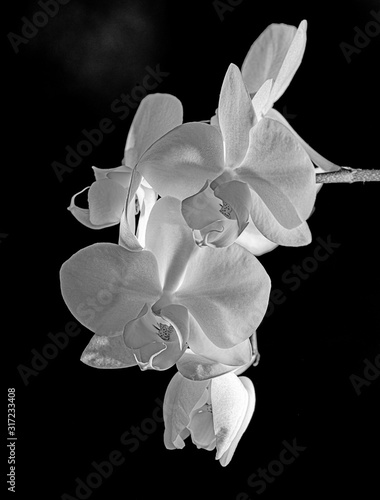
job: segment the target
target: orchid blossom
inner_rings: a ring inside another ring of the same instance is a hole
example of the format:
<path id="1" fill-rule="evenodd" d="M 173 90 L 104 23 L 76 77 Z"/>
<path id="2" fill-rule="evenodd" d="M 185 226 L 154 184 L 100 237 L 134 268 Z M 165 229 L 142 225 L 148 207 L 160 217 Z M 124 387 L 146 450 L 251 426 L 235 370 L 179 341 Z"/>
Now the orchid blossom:
<path id="1" fill-rule="evenodd" d="M 193 382 L 185 378 L 179 373 L 175 374 L 169 384 L 165 394 L 163 409 L 165 427 L 164 442 L 167 449 L 182 449 L 185 445 L 184 441 L 189 435 L 196 447 L 210 451 L 216 449 L 216 458 L 222 466 L 228 465 L 232 458 L 237 446 L 253 415 L 256 401 L 254 387 L 251 380 L 246 377 L 239 377 L 231 372 L 210 380 L 201 382 Z"/>
<path id="2" fill-rule="evenodd" d="M 252 98 L 252 103 L 258 120 L 265 116 L 276 120 L 285 125 L 295 136 L 308 154 L 313 163 L 320 167 L 319 172 L 340 170 L 340 167 L 329 161 L 318 153 L 298 135 L 281 113 L 273 108 L 274 103 L 281 97 L 291 82 L 302 61 L 306 45 L 307 21 L 303 20 L 298 27 L 284 24 L 272 24 L 265 29 L 252 45 L 246 56 L 241 69 L 244 82 Z"/>
<path id="3" fill-rule="evenodd" d="M 68 210 L 85 226 L 96 229 L 119 224 L 119 243 L 96 243 L 80 250 L 63 263 L 60 274 L 62 296 L 73 316 L 94 334 L 81 357 L 82 362 L 97 368 L 124 368 L 138 365 L 141 370 L 166 370 L 175 365 L 178 371 L 169 383 L 164 400 L 165 446 L 169 449 L 182 449 L 188 436 L 199 449 L 216 450 L 216 458 L 222 466 L 228 465 L 253 415 L 256 400 L 253 383 L 241 374 L 259 360 L 255 333 L 265 314 L 269 302 L 270 282 L 268 274 L 255 256 L 273 250 L 277 245 L 300 246 L 311 242 L 311 234 L 306 221 L 312 212 L 318 190 L 315 165 L 322 171 L 333 172 L 341 168 L 322 157 L 305 142 L 273 106 L 286 90 L 301 63 L 305 51 L 307 23 L 303 20 L 298 28 L 283 24 L 271 24 L 251 46 L 240 71 L 234 63 L 229 66 L 222 84 L 217 111 L 209 123 L 195 122 L 182 124 L 182 106 L 179 100 L 169 94 L 154 94 L 143 99 L 130 127 L 121 166 L 111 169 L 94 169 L 95 181 L 88 189 L 88 209 L 77 208 L 74 195 Z M 140 212 L 137 231 L 135 225 L 136 209 Z"/>
<path id="4" fill-rule="evenodd" d="M 182 200 L 182 214 L 193 231 L 198 244 L 216 247 L 230 246 L 243 233 L 238 242 L 257 256 L 272 249 L 277 245 L 298 246 L 310 243 L 311 235 L 306 220 L 312 212 L 316 195 L 314 166 L 294 135 L 282 124 L 269 118 L 263 118 L 258 122 L 248 91 L 245 86 L 239 69 L 231 63 L 225 77 L 220 94 L 218 113 L 218 127 L 200 123 L 185 123 L 163 136 L 144 153 L 136 168 L 161 196 L 172 195 Z"/>
<path id="5" fill-rule="evenodd" d="M 138 246 L 137 239 L 132 234 L 129 241 L 121 239 L 125 246 L 105 243 L 94 244 L 79 251 L 63 264 L 61 271 L 61 289 L 65 302 L 76 319 L 97 335 L 110 338 L 122 336 L 127 349 L 123 360 L 118 360 L 128 366 L 137 363 L 142 370 L 151 369 L 164 370 L 174 365 L 182 356 L 189 346 L 196 354 L 215 361 L 226 365 L 225 372 L 252 361 L 253 357 L 251 338 L 264 316 L 269 299 L 270 279 L 259 261 L 249 252 L 238 245 L 234 245 L 217 252 L 209 248 L 200 249 L 194 242 L 192 232 L 181 215 L 179 199 L 165 197 L 156 202 L 150 214 L 145 235 L 146 244 L 144 249 Z M 129 244 L 134 238 L 134 246 Z"/>
<path id="6" fill-rule="evenodd" d="M 72 197 L 69 209 L 74 216 L 84 225 L 93 229 L 100 229 L 119 224 L 124 207 L 133 168 L 146 149 L 158 139 L 169 131 L 182 123 L 183 110 L 180 101 L 175 97 L 169 94 L 153 94 L 146 97 L 142 100 L 131 125 L 126 142 L 122 165 L 116 168 L 104 169 L 93 167 L 96 181 Z M 131 200 L 131 205 L 129 212 L 129 224 L 133 231 L 135 223 L 135 203 L 140 211 L 140 234 L 144 229 L 151 209 L 157 198 L 156 194 L 148 183 L 142 177 L 136 191 L 136 197 Z M 76 197 L 88 189 L 88 209 L 80 208 L 74 204 Z"/>

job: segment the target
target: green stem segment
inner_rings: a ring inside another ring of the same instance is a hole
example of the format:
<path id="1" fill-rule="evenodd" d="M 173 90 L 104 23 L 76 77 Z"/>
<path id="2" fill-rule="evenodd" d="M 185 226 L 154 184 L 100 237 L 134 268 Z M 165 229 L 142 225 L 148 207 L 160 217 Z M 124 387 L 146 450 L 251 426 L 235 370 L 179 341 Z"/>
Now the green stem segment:
<path id="1" fill-rule="evenodd" d="M 349 167 L 341 167 L 341 169 L 337 171 L 332 172 L 316 173 L 316 183 L 343 183 L 366 182 L 376 182 L 380 181 L 380 170 L 372 170 L 368 169 L 364 170 L 360 169 L 353 169 Z"/>

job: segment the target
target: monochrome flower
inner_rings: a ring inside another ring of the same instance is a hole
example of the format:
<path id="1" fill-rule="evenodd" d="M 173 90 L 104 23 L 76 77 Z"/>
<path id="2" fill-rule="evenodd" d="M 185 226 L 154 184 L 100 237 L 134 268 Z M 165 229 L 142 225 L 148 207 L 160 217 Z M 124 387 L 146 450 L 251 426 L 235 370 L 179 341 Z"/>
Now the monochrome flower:
<path id="1" fill-rule="evenodd" d="M 145 150 L 158 139 L 169 131 L 182 123 L 183 110 L 180 101 L 175 97 L 169 94 L 157 94 L 145 96 L 138 108 L 128 133 L 122 165 L 116 168 L 104 169 L 93 167 L 96 181 L 72 197 L 69 209 L 74 216 L 84 225 L 93 229 L 100 229 L 118 224 L 123 211 L 131 178 L 132 170 Z M 129 223 L 132 230 L 134 230 L 135 222 L 135 203 L 140 214 L 140 228 L 146 223 L 150 211 L 157 198 L 156 194 L 147 182 L 140 177 L 140 181 L 136 187 L 136 196 L 131 197 L 131 208 L 129 212 Z M 88 209 L 79 208 L 75 203 L 76 197 L 88 189 Z"/>
<path id="2" fill-rule="evenodd" d="M 182 200 L 182 213 L 189 226 L 195 231 L 194 235 L 198 244 L 216 247 L 227 247 L 245 233 L 244 240 L 237 241 L 257 256 L 279 245 L 298 246 L 310 243 L 311 235 L 306 220 L 312 211 L 316 195 L 314 166 L 305 151 L 291 132 L 276 120 L 265 118 L 258 121 L 248 92 L 245 86 L 239 69 L 232 63 L 225 76 L 220 95 L 218 111 L 218 127 L 200 123 L 186 123 L 169 132 L 149 148 L 142 156 L 136 168 L 143 175 L 155 191 L 162 196 L 171 195 Z"/>
<path id="3" fill-rule="evenodd" d="M 304 19 L 298 27 L 284 24 L 270 24 L 253 43 L 244 60 L 241 70 L 244 82 L 252 98 L 252 103 L 258 120 L 265 116 L 278 121 L 284 125 L 293 133 L 312 160 L 323 171 L 338 171 L 340 167 L 331 162 L 318 153 L 297 134 L 282 114 L 273 108 L 274 103 L 281 97 L 289 85 L 300 65 L 305 51 L 307 36 L 307 23 Z"/>
<path id="4" fill-rule="evenodd" d="M 170 382 L 165 394 L 163 409 L 165 427 L 164 442 L 167 449 L 182 449 L 185 445 L 184 440 L 190 436 L 193 443 L 199 448 L 211 451 L 216 448 L 216 458 L 222 466 L 228 465 L 232 458 L 237 446 L 253 415 L 256 401 L 254 387 L 251 380 L 246 377 L 238 377 L 235 373 L 231 372 L 210 380 L 201 382 L 194 382 L 183 377 L 180 373 L 176 373 Z"/>
<path id="5" fill-rule="evenodd" d="M 179 199 L 165 197 L 156 202 L 152 210 L 147 224 L 144 249 L 136 246 L 129 250 L 126 246 L 104 243 L 94 244 L 79 251 L 63 264 L 61 271 L 61 288 L 64 299 L 72 314 L 85 326 L 98 335 L 111 337 L 123 335 L 126 346 L 132 351 L 138 365 L 143 369 L 168 369 L 181 358 L 188 346 L 199 355 L 206 355 L 206 351 L 214 359 L 231 366 L 239 366 L 250 361 L 252 357 L 250 338 L 259 325 L 266 311 L 269 298 L 270 280 L 263 267 L 253 255 L 238 245 L 234 245 L 217 252 L 210 248 L 201 249 L 194 242 L 191 231 L 181 215 Z"/>
<path id="6" fill-rule="evenodd" d="M 288 87 L 300 65 L 305 51 L 307 23 L 303 20 L 298 27 L 282 24 L 270 24 L 252 45 L 240 70 L 234 63 L 229 66 L 223 81 L 215 114 L 208 122 L 183 123 L 183 110 L 179 100 L 168 94 L 152 94 L 142 100 L 128 133 L 122 164 L 116 168 L 102 169 L 93 167 L 95 182 L 72 197 L 69 210 L 84 225 L 95 230 L 119 224 L 119 243 L 98 243 L 79 250 L 62 265 L 60 275 L 62 297 L 74 317 L 94 334 L 81 356 L 82 361 L 92 367 L 110 369 L 137 366 L 142 370 L 167 370 L 175 365 L 178 371 L 170 381 L 165 394 L 163 409 L 165 427 L 164 442 L 167 449 L 182 449 L 188 436 L 197 447 L 210 451 L 216 449 L 216 458 L 222 466 L 228 465 L 253 415 L 256 398 L 252 381 L 240 375 L 260 360 L 255 335 L 267 309 L 271 284 L 268 274 L 256 257 L 272 250 L 279 245 L 300 246 L 310 243 L 311 235 L 307 221 L 313 211 L 317 194 L 322 184 L 316 184 L 316 173 L 341 169 L 311 148 L 273 107 Z M 88 189 L 88 209 L 79 208 L 75 203 L 76 197 Z M 140 214 L 136 229 L 136 213 Z"/>

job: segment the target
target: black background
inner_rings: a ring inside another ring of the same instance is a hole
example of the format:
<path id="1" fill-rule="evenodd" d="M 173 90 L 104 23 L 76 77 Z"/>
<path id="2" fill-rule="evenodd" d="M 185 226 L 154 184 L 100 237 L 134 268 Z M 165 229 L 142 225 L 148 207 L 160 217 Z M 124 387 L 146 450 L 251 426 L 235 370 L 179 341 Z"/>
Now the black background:
<path id="1" fill-rule="evenodd" d="M 30 19 L 40 8 L 35 0 L 9 5 L 3 37 L 6 63 L 3 103 L 7 112 L 3 116 L 4 154 L 1 188 L 2 238 L 0 243 L 3 320 L 8 387 L 16 387 L 17 451 L 15 498 L 60 499 L 65 492 L 75 497 L 76 477 L 83 479 L 93 470 L 91 463 L 107 460 L 111 451 L 120 449 L 126 461 L 88 498 L 142 500 L 153 498 L 239 499 L 255 498 L 258 490 L 247 485 L 249 476 L 279 457 L 284 439 L 307 447 L 259 497 L 276 498 L 344 497 L 354 493 L 369 499 L 378 473 L 379 415 L 379 379 L 373 381 L 357 395 L 350 379 L 351 374 L 363 376 L 365 358 L 373 362 L 379 351 L 379 308 L 378 184 L 327 185 L 321 190 L 310 224 L 314 240 L 304 248 L 279 248 L 261 258 L 275 287 L 282 290 L 286 299 L 263 322 L 258 332 L 261 363 L 244 374 L 253 380 L 257 394 L 257 408 L 229 466 L 223 469 L 212 453 L 197 449 L 188 441 L 183 451 L 167 451 L 163 444 L 163 423 L 132 453 L 119 442 L 122 434 L 151 415 L 175 371 L 142 373 L 137 369 L 95 370 L 78 361 L 92 334 L 85 328 L 25 386 L 18 371 L 19 364 L 31 367 L 32 348 L 40 352 L 48 341 L 48 332 L 59 333 L 72 318 L 60 295 L 58 273 L 61 264 L 77 250 L 98 241 L 117 241 L 117 227 L 95 232 L 80 225 L 66 209 L 73 194 L 92 182 L 92 165 L 105 168 L 119 166 L 133 113 L 123 121 L 110 108 L 111 103 L 143 78 L 148 65 L 170 73 L 155 91 L 174 94 L 184 103 L 185 121 L 208 119 L 214 113 L 223 76 L 231 61 L 240 66 L 252 42 L 272 21 L 296 25 L 305 17 L 308 21 L 308 41 L 304 61 L 287 91 L 275 107 L 294 116 L 290 122 L 317 150 L 336 163 L 357 168 L 379 167 L 379 100 L 380 78 L 378 71 L 380 36 L 375 37 L 348 63 L 340 48 L 341 41 L 353 44 L 355 27 L 363 29 L 371 19 L 370 10 L 380 10 L 379 1 L 264 2 L 244 0 L 220 20 L 211 1 L 71 1 L 16 54 L 6 36 L 10 31 L 20 35 L 23 15 Z M 65 174 L 60 183 L 50 165 L 54 160 L 64 162 L 66 145 L 74 147 L 83 138 L 80 130 L 97 128 L 100 120 L 109 116 L 117 127 L 73 172 Z M 318 238 L 328 238 L 341 246 L 293 291 L 281 278 L 284 272 L 313 254 Z"/>

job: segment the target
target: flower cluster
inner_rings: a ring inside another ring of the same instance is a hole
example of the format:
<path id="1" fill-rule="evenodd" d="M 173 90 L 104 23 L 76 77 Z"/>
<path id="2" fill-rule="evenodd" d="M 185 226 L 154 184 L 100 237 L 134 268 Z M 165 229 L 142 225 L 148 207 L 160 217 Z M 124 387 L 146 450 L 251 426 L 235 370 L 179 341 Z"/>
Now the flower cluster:
<path id="1" fill-rule="evenodd" d="M 119 243 L 98 243 L 80 250 L 63 264 L 60 275 L 62 295 L 72 315 L 95 334 L 82 355 L 82 361 L 97 368 L 119 368 L 137 366 L 142 370 L 166 370 L 176 365 L 177 371 L 167 389 L 164 402 L 165 444 L 168 449 L 182 448 L 188 435 L 199 449 L 216 450 L 216 457 L 224 467 L 228 464 L 242 435 L 247 428 L 255 407 L 255 394 L 252 382 L 241 374 L 258 360 L 256 332 L 265 314 L 269 302 L 270 279 L 257 257 L 280 245 L 297 246 L 310 244 L 311 236 L 307 221 L 313 210 L 317 193 L 316 172 L 340 170 L 302 140 L 273 105 L 283 94 L 301 63 L 306 43 L 306 20 L 297 27 L 281 24 L 270 25 L 251 46 L 241 69 L 231 63 L 223 80 L 216 114 L 206 122 L 183 123 L 183 110 L 179 99 L 167 94 L 151 94 L 141 102 L 129 131 L 121 166 L 108 169 L 94 168 L 95 180 L 88 189 L 88 209 L 76 206 L 76 194 L 68 209 L 86 227 L 97 229 L 119 224 Z"/>

